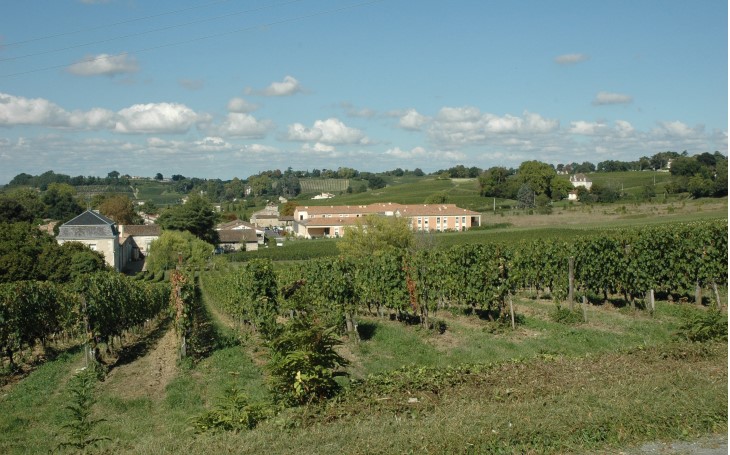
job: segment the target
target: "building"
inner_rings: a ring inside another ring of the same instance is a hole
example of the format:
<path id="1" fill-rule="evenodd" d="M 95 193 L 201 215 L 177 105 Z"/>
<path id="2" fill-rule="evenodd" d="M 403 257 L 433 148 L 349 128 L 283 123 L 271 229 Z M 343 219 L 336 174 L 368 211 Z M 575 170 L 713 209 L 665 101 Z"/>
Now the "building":
<path id="1" fill-rule="evenodd" d="M 271 227 L 278 227 L 281 225 L 279 221 L 279 213 L 278 206 L 272 203 L 268 203 L 266 207 L 259 211 L 253 213 L 251 217 L 251 223 L 260 228 Z"/>
<path id="2" fill-rule="evenodd" d="M 120 225 L 120 238 L 130 237 L 132 252 L 131 256 L 132 260 L 137 260 L 148 255 L 151 247 L 151 243 L 159 238 L 161 234 L 161 227 L 158 225 Z"/>
<path id="3" fill-rule="evenodd" d="M 240 229 L 236 230 L 230 229 L 225 230 L 218 230 L 219 238 L 219 245 L 224 251 L 229 252 L 245 250 L 246 251 L 254 251 L 258 250 L 259 242 L 255 231 L 250 229 Z"/>
<path id="4" fill-rule="evenodd" d="M 587 188 L 585 189 L 590 190 L 592 186 L 592 181 L 588 179 L 586 175 L 582 173 L 578 173 L 571 176 L 570 181 L 573 187 L 577 187 L 581 186 Z"/>
<path id="5" fill-rule="evenodd" d="M 63 244 L 67 242 L 78 242 L 84 244 L 94 251 L 102 253 L 107 264 L 120 272 L 130 260 L 132 250 L 130 237 L 123 238 L 120 242 L 120 234 L 114 221 L 94 211 L 87 210 L 59 227 L 59 233 L 56 239 L 59 244 Z"/>
<path id="6" fill-rule="evenodd" d="M 360 218 L 370 215 L 403 217 L 408 218 L 411 229 L 415 231 L 463 231 L 480 225 L 481 215 L 477 212 L 457 207 L 453 204 L 415 204 L 375 203 L 375 204 L 355 206 L 298 206 L 294 211 L 293 232 L 299 237 L 309 238 L 324 237 L 337 237 L 345 235 L 345 228 L 356 224 Z"/>

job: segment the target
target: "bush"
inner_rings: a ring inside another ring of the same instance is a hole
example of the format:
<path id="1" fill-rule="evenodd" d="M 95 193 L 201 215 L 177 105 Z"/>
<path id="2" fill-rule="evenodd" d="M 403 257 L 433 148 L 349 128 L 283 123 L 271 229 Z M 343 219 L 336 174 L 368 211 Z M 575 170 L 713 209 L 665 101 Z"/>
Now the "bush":
<path id="1" fill-rule="evenodd" d="M 208 411 L 193 420 L 193 424 L 197 433 L 202 433 L 208 431 L 216 431 L 220 430 L 238 432 L 245 430 L 250 430 L 256 427 L 258 423 L 269 417 L 272 413 L 271 409 L 265 404 L 250 404 L 248 396 L 236 387 L 232 387 L 226 391 L 221 404 L 217 405 L 214 409 Z"/>
<path id="2" fill-rule="evenodd" d="M 701 342 L 717 340 L 728 340 L 728 320 L 726 315 L 716 309 L 711 309 L 705 312 L 697 311 L 687 312 L 684 317 L 675 335 L 677 338 L 695 342 Z"/>
<path id="3" fill-rule="evenodd" d="M 572 310 L 568 308 L 564 308 L 560 306 L 556 306 L 550 313 L 549 316 L 553 321 L 558 323 L 571 325 L 576 324 L 583 322 L 583 316 L 581 311 L 577 309 Z"/>
<path id="4" fill-rule="evenodd" d="M 346 372 L 338 371 L 339 367 L 346 366 L 348 362 L 336 352 L 335 347 L 341 343 L 336 336 L 336 327 L 326 328 L 308 317 L 304 316 L 290 321 L 280 335 L 270 343 L 271 359 L 267 367 L 271 374 L 272 388 L 278 399 L 286 404 L 295 405 L 304 404 L 332 397 L 338 392 L 340 387 L 335 378 L 346 375 Z"/>

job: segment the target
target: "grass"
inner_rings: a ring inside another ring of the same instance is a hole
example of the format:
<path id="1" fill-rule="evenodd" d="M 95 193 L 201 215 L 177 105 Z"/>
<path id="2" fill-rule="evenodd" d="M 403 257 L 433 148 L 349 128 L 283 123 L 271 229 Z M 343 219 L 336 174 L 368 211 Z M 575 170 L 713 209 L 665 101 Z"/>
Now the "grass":
<path id="1" fill-rule="evenodd" d="M 183 363 L 159 396 L 132 396 L 116 386 L 114 377 L 98 384 L 94 418 L 103 418 L 94 436 L 111 438 L 99 448 L 112 453 L 289 453 L 298 452 L 337 453 L 526 453 L 550 453 L 602 451 L 656 439 L 681 438 L 727 430 L 727 343 L 679 344 L 670 341 L 684 313 L 704 310 L 660 301 L 654 318 L 641 311 L 607 305 L 589 307 L 588 322 L 569 326 L 551 321 L 549 315 L 553 302 L 523 298 L 514 300 L 520 323 L 515 331 L 457 310 L 440 311 L 432 317 L 445 321 L 448 328 L 442 336 L 437 332 L 361 314 L 362 343 L 346 342 L 342 349 L 350 361 L 352 378 L 362 380 L 335 402 L 320 408 L 291 409 L 249 432 L 195 435 L 190 420 L 218 403 L 226 389 L 237 385 L 256 402 L 270 400 L 261 366 L 262 350 L 252 337 L 238 343 L 230 341 L 235 332 L 219 325 L 219 335 L 230 340 L 196 363 Z M 81 364 L 81 354 L 70 351 L 39 367 L 24 380 L 5 388 L 0 399 L 0 453 L 39 453 L 52 451 L 63 438 L 68 379 Z M 449 376 L 455 365 L 481 364 L 476 369 Z M 140 373 L 139 385 L 150 378 Z"/>

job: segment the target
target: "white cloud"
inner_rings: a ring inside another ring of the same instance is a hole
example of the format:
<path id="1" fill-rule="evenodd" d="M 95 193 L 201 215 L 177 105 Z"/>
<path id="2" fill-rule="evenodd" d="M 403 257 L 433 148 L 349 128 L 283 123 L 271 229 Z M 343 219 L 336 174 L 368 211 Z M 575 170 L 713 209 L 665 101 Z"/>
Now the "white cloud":
<path id="1" fill-rule="evenodd" d="M 79 76 L 96 76 L 100 75 L 113 76 L 120 74 L 131 73 L 137 72 L 139 68 L 135 59 L 127 54 L 123 53 L 118 55 L 102 54 L 95 56 L 89 56 L 69 66 L 66 71 Z"/>
<path id="2" fill-rule="evenodd" d="M 599 92 L 594 99 L 592 104 L 595 105 L 630 104 L 634 99 L 629 95 L 617 93 L 603 92 Z"/>
<path id="3" fill-rule="evenodd" d="M 266 96 L 287 96 L 295 94 L 302 91 L 302 89 L 298 80 L 291 76 L 286 76 L 282 82 L 274 82 L 261 92 Z"/>
<path id="4" fill-rule="evenodd" d="M 230 112 L 227 116 L 225 121 L 219 126 L 212 129 L 222 136 L 230 136 L 244 138 L 263 138 L 273 127 L 273 123 L 268 120 L 259 120 L 250 114 L 239 112 Z"/>
<path id="5" fill-rule="evenodd" d="M 122 133 L 185 133 L 197 122 L 203 119 L 191 109 L 183 104 L 171 103 L 150 103 L 148 104 L 137 104 L 119 111 L 114 131 Z"/>
<path id="6" fill-rule="evenodd" d="M 106 109 L 96 108 L 86 111 L 76 111 L 70 112 L 47 100 L 40 98 L 31 99 L 0 93 L 0 126 L 38 125 L 63 128 L 90 129 L 102 129 L 112 127 L 114 113 Z"/>
<path id="7" fill-rule="evenodd" d="M 305 142 L 319 142 L 330 145 L 359 144 L 367 144 L 371 142 L 360 130 L 346 126 L 343 122 L 335 118 L 330 118 L 326 120 L 317 120 L 311 129 L 299 123 L 289 125 L 286 137 L 287 140 Z"/>
<path id="8" fill-rule="evenodd" d="M 571 134 L 584 135 L 590 136 L 598 134 L 600 132 L 605 130 L 606 126 L 605 124 L 596 122 L 579 121 L 571 122 L 570 127 L 567 131 Z"/>
<path id="9" fill-rule="evenodd" d="M 700 127 L 694 129 L 683 123 L 679 121 L 673 121 L 669 122 L 659 122 L 660 132 L 663 132 L 673 137 L 689 137 L 694 135 L 698 132 L 700 132 L 704 129 Z"/>
<path id="10" fill-rule="evenodd" d="M 227 104 L 227 108 L 229 112 L 243 113 L 247 113 L 252 112 L 258 109 L 258 106 L 247 101 L 245 99 L 236 97 L 231 99 Z"/>
<path id="11" fill-rule="evenodd" d="M 422 126 L 428 121 L 428 117 L 424 116 L 420 114 L 414 109 L 409 109 L 405 114 L 400 117 L 398 125 L 402 128 L 408 130 L 416 131 L 421 130 Z"/>
<path id="12" fill-rule="evenodd" d="M 569 65 L 579 63 L 588 60 L 589 56 L 585 54 L 577 53 L 570 54 L 565 54 L 555 57 L 554 61 L 559 64 L 564 65 Z"/>
<path id="13" fill-rule="evenodd" d="M 221 137 L 212 137 L 208 136 L 201 140 L 195 141 L 194 144 L 195 147 L 202 151 L 223 151 L 232 149 L 233 146 Z"/>
<path id="14" fill-rule="evenodd" d="M 465 145 L 482 143 L 498 135 L 520 135 L 545 134 L 558 130 L 560 124 L 557 120 L 545 118 L 537 114 L 524 111 L 522 118 L 508 114 L 503 116 L 480 112 L 476 107 L 444 107 L 438 113 L 428 130 L 429 137 L 438 144 L 447 147 L 456 147 Z"/>
<path id="15" fill-rule="evenodd" d="M 325 153 L 331 153 L 336 151 L 335 147 L 330 145 L 323 144 L 323 143 L 318 142 L 313 145 L 307 144 L 302 145 L 302 150 L 306 152 Z"/>

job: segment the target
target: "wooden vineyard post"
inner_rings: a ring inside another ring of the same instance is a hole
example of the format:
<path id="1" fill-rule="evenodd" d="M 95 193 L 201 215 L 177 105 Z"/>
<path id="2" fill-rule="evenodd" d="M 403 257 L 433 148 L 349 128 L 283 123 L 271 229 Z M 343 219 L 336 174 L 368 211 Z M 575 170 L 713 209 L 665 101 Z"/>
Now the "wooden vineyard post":
<path id="1" fill-rule="evenodd" d="M 574 257 L 570 256 L 569 259 L 569 277 L 568 275 L 569 282 L 568 299 L 572 310 L 574 307 Z"/>
<path id="2" fill-rule="evenodd" d="M 584 295 L 582 298 L 582 306 L 584 322 L 587 322 L 587 297 Z"/>
<path id="3" fill-rule="evenodd" d="M 716 301 L 718 310 L 722 310 L 722 304 L 720 300 L 720 297 L 717 284 L 715 281 L 712 281 L 712 286 Z"/>
<path id="4" fill-rule="evenodd" d="M 515 318 L 513 302 L 511 294 L 509 294 L 508 297 L 509 305 L 510 309 L 511 321 L 512 328 L 514 331 L 515 327 Z"/>
<path id="5" fill-rule="evenodd" d="M 702 288 L 699 282 L 699 281 L 696 282 L 695 293 L 695 304 L 699 306 L 702 302 Z"/>
<path id="6" fill-rule="evenodd" d="M 650 289 L 647 293 L 648 306 L 650 311 L 653 316 L 655 312 L 655 302 L 654 289 Z"/>

